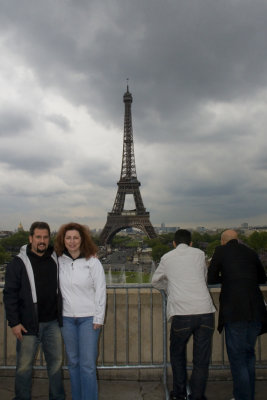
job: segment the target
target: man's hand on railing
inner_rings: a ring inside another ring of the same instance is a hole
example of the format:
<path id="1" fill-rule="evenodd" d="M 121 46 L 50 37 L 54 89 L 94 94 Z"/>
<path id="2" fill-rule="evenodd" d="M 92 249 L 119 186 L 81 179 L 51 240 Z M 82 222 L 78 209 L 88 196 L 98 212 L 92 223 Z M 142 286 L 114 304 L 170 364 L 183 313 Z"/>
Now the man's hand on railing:
<path id="1" fill-rule="evenodd" d="M 19 324 L 11 328 L 14 335 L 17 339 L 21 341 L 23 337 L 22 332 L 28 333 L 27 332 L 27 331 L 22 324 Z"/>

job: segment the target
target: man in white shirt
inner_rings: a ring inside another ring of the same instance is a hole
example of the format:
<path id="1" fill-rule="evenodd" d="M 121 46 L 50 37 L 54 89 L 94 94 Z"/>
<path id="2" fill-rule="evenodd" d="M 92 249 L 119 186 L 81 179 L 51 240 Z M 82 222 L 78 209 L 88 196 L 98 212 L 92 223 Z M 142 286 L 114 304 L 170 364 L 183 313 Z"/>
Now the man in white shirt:
<path id="1" fill-rule="evenodd" d="M 168 298 L 167 305 L 167 318 L 171 320 L 170 349 L 170 354 L 173 376 L 173 390 L 171 393 L 171 399 L 175 400 L 177 399 L 182 400 L 187 399 L 186 346 L 190 337 L 193 335 L 193 369 L 189 384 L 190 388 L 190 400 L 206 400 L 205 392 L 208 375 L 208 370 L 211 352 L 211 346 L 214 329 L 214 316 L 215 308 L 209 292 L 207 286 L 206 280 L 207 276 L 207 269 L 204 252 L 199 249 L 192 247 L 191 234 L 188 230 L 180 229 L 175 234 L 173 244 L 175 248 L 162 257 L 159 265 L 152 278 L 152 283 L 156 288 L 166 290 Z"/>

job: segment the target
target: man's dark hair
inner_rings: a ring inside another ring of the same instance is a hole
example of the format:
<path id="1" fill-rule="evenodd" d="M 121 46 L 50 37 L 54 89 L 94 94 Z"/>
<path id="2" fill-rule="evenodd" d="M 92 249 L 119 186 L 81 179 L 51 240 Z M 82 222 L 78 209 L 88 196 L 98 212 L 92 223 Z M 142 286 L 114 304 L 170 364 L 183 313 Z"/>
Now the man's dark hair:
<path id="1" fill-rule="evenodd" d="M 50 237 L 51 234 L 49 225 L 45 222 L 35 221 L 37 222 L 33 222 L 30 228 L 30 236 L 33 236 L 34 234 L 34 230 L 37 229 L 46 229 L 48 232 Z"/>
<path id="2" fill-rule="evenodd" d="M 184 229 L 180 229 L 175 232 L 174 241 L 176 244 L 177 245 L 178 245 L 182 243 L 189 245 L 190 245 L 191 241 L 192 241 L 191 236 L 191 232 L 187 230 Z"/>

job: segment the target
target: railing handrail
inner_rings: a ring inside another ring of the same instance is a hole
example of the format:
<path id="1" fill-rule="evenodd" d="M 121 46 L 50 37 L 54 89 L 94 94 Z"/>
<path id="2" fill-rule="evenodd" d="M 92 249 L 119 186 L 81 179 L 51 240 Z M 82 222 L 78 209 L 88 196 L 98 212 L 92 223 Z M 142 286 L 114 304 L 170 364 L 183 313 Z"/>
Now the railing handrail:
<path id="1" fill-rule="evenodd" d="M 151 284 L 153 283 L 111 283 L 113 284 L 108 284 L 106 285 L 107 289 L 122 288 L 153 288 L 157 289 Z M 209 289 L 216 288 L 220 288 L 221 286 L 220 282 L 219 284 L 211 284 L 207 285 Z M 0 282 L 0 289 L 3 288 L 4 288 L 5 282 Z M 267 283 L 264 284 L 260 283 L 259 286 L 262 287 L 267 287 Z"/>
<path id="2" fill-rule="evenodd" d="M 158 290 L 150 283 L 132 283 L 128 284 L 122 283 L 107 284 L 108 293 L 111 297 L 111 303 L 108 312 L 110 312 L 111 329 L 107 327 L 108 336 L 113 335 L 114 337 L 111 341 L 113 344 L 113 356 L 109 362 L 105 355 L 104 345 L 105 327 L 102 331 L 100 346 L 102 357 L 99 359 L 97 367 L 100 370 L 145 369 L 161 369 L 165 394 L 165 399 L 169 400 L 169 395 L 167 383 L 167 374 L 170 363 L 167 356 L 167 330 L 166 304 L 167 296 L 163 290 Z M 161 295 L 161 303 L 157 301 L 157 305 L 161 304 L 159 310 L 162 314 L 162 326 L 161 331 L 162 337 L 160 341 L 162 348 L 160 355 L 159 361 L 155 361 L 154 354 L 154 334 L 153 336 L 154 328 L 153 322 L 154 312 L 154 293 L 158 291 Z M 131 328 L 131 321 L 129 317 L 129 292 L 134 293 L 134 310 L 137 314 L 136 322 L 137 348 L 136 353 L 137 357 L 137 361 L 133 361 L 129 355 L 129 344 L 130 340 L 129 331 Z M 8 365 L 7 361 L 7 336 L 8 332 L 7 323 L 4 312 L 3 330 L 4 344 L 3 352 L 4 362 L 0 369 L 15 369 L 15 365 Z M 225 362 L 224 355 L 224 335 L 221 335 L 221 361 L 213 363 L 211 359 L 210 369 L 219 370 L 229 369 L 229 363 Z M 142 358 L 142 346 L 141 342 L 143 339 L 141 329 L 143 323 L 148 327 L 148 331 L 145 336 L 151 344 L 148 358 Z M 125 345 L 123 361 L 118 361 L 120 348 L 118 348 L 117 334 L 122 328 Z M 146 305 L 149 316 L 145 322 L 141 318 L 141 293 L 148 297 L 148 301 Z M 266 359 L 262 359 L 261 337 L 257 345 L 259 357 L 257 368 L 263 369 L 267 369 Z M 119 303 L 116 296 L 122 294 L 123 290 L 125 291 L 125 299 Z M 208 285 L 209 289 L 221 288 L 220 284 Z M 46 369 L 42 360 L 41 365 L 34 366 L 37 369 Z M 120 318 L 120 322 L 117 322 L 117 313 L 121 312 Z M 4 282 L 0 282 L 0 288 L 4 288 Z M 262 287 L 267 287 L 267 284 L 263 284 Z M 120 327 L 123 320 L 123 328 Z M 65 363 L 63 369 L 67 369 Z M 191 369 L 191 365 L 187 368 Z"/>

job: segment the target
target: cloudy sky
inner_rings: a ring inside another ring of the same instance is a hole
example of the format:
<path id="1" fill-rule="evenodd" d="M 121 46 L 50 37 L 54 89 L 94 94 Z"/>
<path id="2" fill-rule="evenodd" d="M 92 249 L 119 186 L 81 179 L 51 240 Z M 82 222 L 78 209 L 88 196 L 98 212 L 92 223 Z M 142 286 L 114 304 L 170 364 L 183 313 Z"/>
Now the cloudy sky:
<path id="1" fill-rule="evenodd" d="M 0 229 L 15 229 L 21 221 L 26 230 L 33 220 L 47 220 L 54 230 L 61 224 L 73 220 L 87 224 L 92 228 L 102 228 L 114 203 L 121 167 L 124 111 L 123 97 L 128 77 L 130 91 L 133 96 L 132 110 L 136 168 L 144 205 L 150 213 L 151 224 L 187 227 L 205 226 L 210 227 L 239 225 L 244 222 L 267 225 L 267 0 L 19 0 L 0 1 Z"/>

